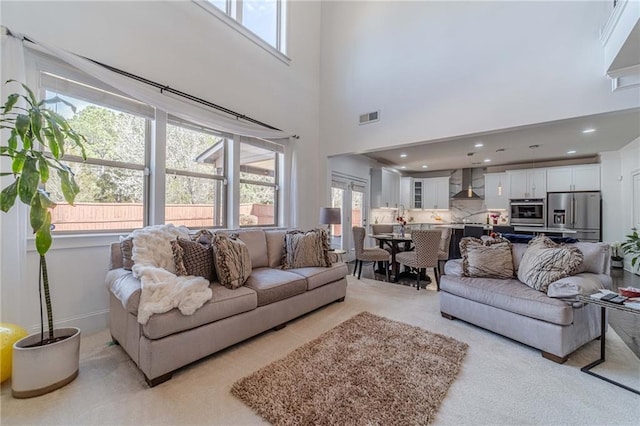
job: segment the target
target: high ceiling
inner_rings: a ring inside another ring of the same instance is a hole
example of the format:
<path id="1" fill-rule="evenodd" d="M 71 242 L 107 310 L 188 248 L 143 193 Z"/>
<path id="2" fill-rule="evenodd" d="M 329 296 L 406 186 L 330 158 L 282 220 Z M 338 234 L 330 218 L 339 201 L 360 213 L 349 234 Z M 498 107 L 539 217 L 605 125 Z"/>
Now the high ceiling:
<path id="1" fill-rule="evenodd" d="M 419 143 L 390 149 L 363 154 L 387 166 L 396 168 L 404 172 L 420 172 L 473 167 L 488 167 L 522 163 L 570 159 L 595 156 L 600 152 L 617 150 L 640 136 L 640 108 L 610 113 L 576 118 L 493 132 L 443 140 Z M 582 133 L 590 128 L 596 131 Z M 477 143 L 484 145 L 476 148 Z"/>

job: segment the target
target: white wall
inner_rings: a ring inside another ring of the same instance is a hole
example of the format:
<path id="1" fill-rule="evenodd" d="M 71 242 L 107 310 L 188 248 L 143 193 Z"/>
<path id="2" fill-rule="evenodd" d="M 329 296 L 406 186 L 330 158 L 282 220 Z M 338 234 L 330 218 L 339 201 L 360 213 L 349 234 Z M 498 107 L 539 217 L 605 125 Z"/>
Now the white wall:
<path id="1" fill-rule="evenodd" d="M 608 242 L 617 241 L 624 241 L 626 235 L 630 234 L 633 226 L 633 192 L 632 175 L 640 170 L 640 137 L 633 141 L 618 151 L 601 153 L 602 169 L 603 219 L 603 239 Z M 629 256 L 625 260 L 625 268 L 631 270 Z"/>
<path id="2" fill-rule="evenodd" d="M 181 90 L 226 107 L 300 136 L 296 150 L 301 172 L 298 177 L 298 225 L 305 228 L 317 225 L 317 211 L 325 201 L 316 195 L 324 188 L 325 163 L 319 160 L 319 56 L 320 2 L 289 2 L 288 53 L 292 61 L 288 66 L 189 1 L 125 2 L 4 2 L 0 4 L 0 23 L 14 32 L 40 39 L 73 52 Z M 117 235 L 86 240 L 81 238 L 56 239 L 50 255 L 50 276 L 56 287 L 54 297 L 56 322 L 79 326 L 88 331 L 105 326 L 108 298 L 103 283 L 108 263 L 107 242 L 117 240 Z M 34 252 L 29 252 L 25 268 L 6 262 L 4 247 L 2 269 L 12 268 L 13 273 L 2 273 L 2 321 L 13 322 L 32 329 L 40 322 L 37 313 L 37 279 L 34 269 L 38 258 Z M 19 277 L 21 272 L 25 279 L 11 280 L 11 276 Z M 22 229 L 23 238 L 27 237 L 26 229 Z"/>
<path id="3" fill-rule="evenodd" d="M 613 5 L 607 1 L 557 2 L 435 1 L 405 2 L 377 2 L 331 1 L 322 3 L 321 118 L 321 138 L 327 154 L 354 153 L 400 145 L 629 108 L 640 105 L 639 89 L 611 92 L 611 82 L 603 73 L 604 52 L 599 39 L 599 29 L 606 21 Z M 380 109 L 380 122 L 359 126 L 358 115 Z"/>

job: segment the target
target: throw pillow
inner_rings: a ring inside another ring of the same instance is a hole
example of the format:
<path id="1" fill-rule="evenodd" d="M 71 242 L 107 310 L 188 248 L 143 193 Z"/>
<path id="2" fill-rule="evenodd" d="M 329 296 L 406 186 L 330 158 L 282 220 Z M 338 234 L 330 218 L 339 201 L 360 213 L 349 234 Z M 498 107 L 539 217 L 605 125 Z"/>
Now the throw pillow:
<path id="1" fill-rule="evenodd" d="M 326 230 L 320 229 L 315 229 L 304 232 L 299 230 L 289 231 L 285 234 L 285 242 L 283 260 L 283 269 L 287 269 L 309 267 L 327 267 L 333 265 L 329 253 L 329 247 Z"/>
<path id="2" fill-rule="evenodd" d="M 171 241 L 172 250 L 173 252 L 176 271 L 176 275 L 181 276 L 199 276 L 204 278 L 211 282 L 215 280 L 215 272 L 214 267 L 213 252 L 210 245 L 204 245 L 200 243 L 178 238 L 178 239 Z"/>
<path id="3" fill-rule="evenodd" d="M 514 274 L 513 260 L 511 248 L 511 244 L 508 240 L 500 239 L 492 239 L 483 242 L 480 238 L 466 237 L 461 240 L 460 245 L 460 249 L 463 259 L 463 276 L 474 277 L 482 277 L 504 279 L 508 279 L 513 278 Z"/>
<path id="4" fill-rule="evenodd" d="M 245 282 L 251 273 L 252 267 L 249 251 L 245 243 L 238 239 L 234 239 L 224 234 L 216 234 L 213 240 L 214 262 L 219 282 L 227 288 L 234 289 L 241 287 Z"/>
<path id="5" fill-rule="evenodd" d="M 133 237 L 129 237 L 125 238 L 121 237 L 120 244 L 121 251 L 122 255 L 122 261 L 124 270 L 132 270 L 134 263 L 132 259 L 133 243 Z"/>
<path id="6" fill-rule="evenodd" d="M 545 236 L 540 236 L 533 239 L 529 242 L 528 247 L 522 258 L 519 266 L 517 275 L 519 280 L 532 288 L 543 292 L 547 292 L 549 284 L 555 281 L 573 274 L 577 271 L 583 260 L 583 254 L 578 248 L 555 243 Z"/>

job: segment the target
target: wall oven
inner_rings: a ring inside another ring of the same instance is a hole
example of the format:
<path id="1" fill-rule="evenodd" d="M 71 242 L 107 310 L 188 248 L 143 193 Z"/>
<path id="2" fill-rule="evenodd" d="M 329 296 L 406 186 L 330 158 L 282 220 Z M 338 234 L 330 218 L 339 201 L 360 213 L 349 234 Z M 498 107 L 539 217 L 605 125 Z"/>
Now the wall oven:
<path id="1" fill-rule="evenodd" d="M 510 224 L 518 226 L 534 226 L 545 227 L 545 216 L 546 212 L 544 199 L 510 199 Z"/>

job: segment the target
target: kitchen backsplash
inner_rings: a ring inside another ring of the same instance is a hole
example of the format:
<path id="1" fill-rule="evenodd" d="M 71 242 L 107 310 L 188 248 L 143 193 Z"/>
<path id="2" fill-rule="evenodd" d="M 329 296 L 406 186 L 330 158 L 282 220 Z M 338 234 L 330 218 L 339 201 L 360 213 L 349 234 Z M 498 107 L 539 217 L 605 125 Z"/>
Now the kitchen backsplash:
<path id="1" fill-rule="evenodd" d="M 466 200 L 455 200 L 450 200 L 450 207 L 448 211 L 414 210 L 405 210 L 405 218 L 408 222 L 421 223 L 454 222 L 458 222 L 465 218 L 467 222 L 472 222 L 485 223 L 487 215 L 486 206 L 483 200 L 478 199 Z M 372 209 L 370 216 L 370 223 L 394 223 L 399 211 L 390 209 Z M 509 212 L 503 211 L 501 215 L 506 216 Z"/>

